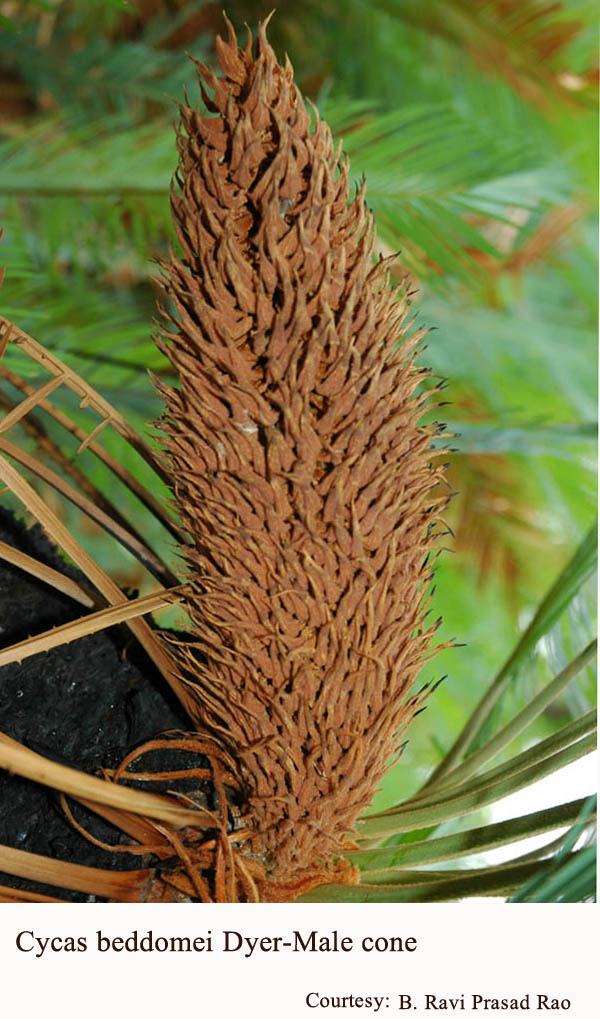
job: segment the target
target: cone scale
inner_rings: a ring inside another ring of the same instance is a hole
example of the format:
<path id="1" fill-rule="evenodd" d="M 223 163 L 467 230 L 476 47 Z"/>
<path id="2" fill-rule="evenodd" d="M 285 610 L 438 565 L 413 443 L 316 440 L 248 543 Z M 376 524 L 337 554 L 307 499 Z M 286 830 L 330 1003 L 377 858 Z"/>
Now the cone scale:
<path id="1" fill-rule="evenodd" d="M 409 338 L 408 302 L 402 291 L 390 287 L 386 262 L 373 259 L 374 230 L 363 187 L 351 198 L 347 164 L 335 150 L 329 127 L 304 105 L 289 63 L 279 66 L 262 25 L 242 50 L 230 25 L 228 42 L 217 41 L 221 75 L 196 64 L 207 114 L 183 104 L 178 134 L 179 164 L 172 190 L 172 215 L 182 251 L 164 263 L 164 286 L 170 301 L 159 343 L 179 375 L 178 387 L 159 386 L 167 407 L 162 423 L 173 496 L 191 544 L 185 549 L 191 625 L 186 641 L 169 647 L 192 698 L 194 723 L 232 758 L 244 790 L 245 821 L 253 833 L 244 850 L 260 863 L 273 888 L 298 890 L 318 881 L 352 879 L 347 865 L 334 862 L 348 846 L 357 817 L 368 806 L 421 699 L 408 693 L 430 647 L 432 630 L 423 625 L 436 523 L 445 500 L 431 446 L 433 427 L 419 424 L 426 398 L 420 388 L 425 372 L 415 364 L 418 331 Z"/>

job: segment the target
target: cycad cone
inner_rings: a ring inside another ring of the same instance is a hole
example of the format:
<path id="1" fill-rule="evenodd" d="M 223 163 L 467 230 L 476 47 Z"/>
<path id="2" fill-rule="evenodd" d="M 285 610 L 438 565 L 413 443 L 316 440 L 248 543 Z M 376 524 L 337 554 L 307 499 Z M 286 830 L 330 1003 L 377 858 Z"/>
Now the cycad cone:
<path id="1" fill-rule="evenodd" d="M 262 27 L 242 51 L 230 25 L 228 43 L 217 41 L 222 77 L 197 64 L 207 115 L 182 105 L 178 143 L 180 159 L 172 195 L 173 218 L 184 256 L 166 262 L 166 290 L 173 303 L 161 344 L 180 377 L 179 388 L 162 388 L 168 408 L 164 421 L 174 497 L 192 543 L 185 553 L 189 570 L 191 642 L 173 649 L 182 679 L 192 686 L 195 722 L 229 753 L 243 782 L 247 821 L 255 834 L 245 850 L 261 861 L 272 887 L 289 896 L 318 881 L 339 880 L 344 867 L 335 863 L 391 760 L 420 700 L 407 694 L 427 652 L 432 632 L 423 623 L 430 569 L 427 562 L 441 505 L 445 503 L 431 449 L 432 427 L 419 424 L 425 397 L 416 392 L 425 372 L 414 365 L 418 332 L 407 342 L 407 299 L 389 287 L 385 263 L 373 263 L 374 228 L 362 189 L 349 201 L 348 166 L 334 150 L 329 126 L 307 112 L 289 64 L 279 66 Z"/>

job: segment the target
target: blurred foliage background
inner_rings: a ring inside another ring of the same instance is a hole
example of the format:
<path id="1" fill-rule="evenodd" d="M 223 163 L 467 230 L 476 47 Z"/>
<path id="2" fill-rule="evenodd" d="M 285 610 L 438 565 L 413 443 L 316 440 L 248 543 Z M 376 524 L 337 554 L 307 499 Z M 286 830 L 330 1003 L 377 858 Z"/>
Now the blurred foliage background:
<path id="1" fill-rule="evenodd" d="M 448 382 L 439 416 L 453 437 L 438 440 L 456 449 L 448 478 L 456 492 L 447 518 L 454 535 L 438 562 L 434 614 L 444 617 L 440 637 L 461 643 L 425 668 L 423 679 L 449 675 L 414 728 L 402 765 L 391 773 L 377 801 L 381 807 L 413 791 L 440 757 L 530 621 L 536 607 L 593 522 L 596 503 L 596 164 L 597 8 L 586 0 L 302 0 L 280 0 L 268 34 L 278 54 L 290 53 L 300 87 L 342 138 L 356 182 L 365 174 L 382 253 L 398 253 L 393 275 L 410 287 L 419 324 L 434 327 L 421 361 Z M 7 269 L 0 302 L 2 313 L 57 353 L 145 433 L 162 410 L 147 372 L 168 373 L 151 339 L 158 292 L 155 261 L 172 243 L 168 193 L 176 158 L 173 126 L 184 87 L 200 102 L 190 55 L 214 63 L 216 33 L 224 31 L 220 5 L 180 0 L 1 0 L 0 5 L 0 226 L 5 227 L 1 255 Z M 564 612 L 533 650 L 495 711 L 495 726 L 529 701 L 542 684 L 559 671 L 594 636 L 594 587 L 591 578 L 568 599 Z M 123 586 L 145 589 L 146 581 L 137 563 L 60 503 L 60 512 Z M 535 724 L 538 739 L 580 714 L 594 701 L 594 675 L 589 668 Z M 227 12 L 239 32 L 270 12 L 272 0 L 228 0 Z M 144 473 L 134 455 L 105 430 L 102 440 L 131 470 Z M 150 519 L 140 525 L 162 549 L 169 540 Z M 101 486 L 98 465 L 84 453 L 76 461 Z M 18 395 L 8 380 L 1 381 L 0 400 L 7 407 Z M 12 359 L 10 367 L 34 380 L 34 365 Z M 124 512 L 142 514 L 123 493 Z"/>

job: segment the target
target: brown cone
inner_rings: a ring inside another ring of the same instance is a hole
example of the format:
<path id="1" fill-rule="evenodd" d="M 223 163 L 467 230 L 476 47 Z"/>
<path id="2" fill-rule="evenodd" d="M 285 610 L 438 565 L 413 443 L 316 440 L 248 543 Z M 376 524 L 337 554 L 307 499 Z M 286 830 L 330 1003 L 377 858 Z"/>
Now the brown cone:
<path id="1" fill-rule="evenodd" d="M 172 194 L 173 218 L 184 256 L 166 262 L 166 289 L 175 309 L 161 344 L 180 377 L 180 388 L 161 387 L 168 407 L 164 422 L 174 498 L 192 543 L 187 550 L 193 643 L 173 648 L 182 678 L 193 685 L 196 720 L 238 763 L 255 838 L 251 846 L 280 892 L 326 872 L 374 793 L 420 700 L 406 698 L 432 638 L 423 625 L 433 532 L 442 504 L 431 448 L 432 427 L 419 424 L 425 397 L 415 393 L 425 374 L 414 364 L 418 332 L 407 342 L 407 299 L 389 288 L 385 263 L 373 264 L 374 223 L 364 201 L 364 185 L 349 203 L 348 165 L 335 154 L 329 126 L 307 112 L 289 64 L 279 66 L 262 27 L 243 51 L 229 25 L 229 43 L 217 42 L 223 78 L 197 64 L 208 116 L 183 105 L 179 135 L 179 166 Z"/>

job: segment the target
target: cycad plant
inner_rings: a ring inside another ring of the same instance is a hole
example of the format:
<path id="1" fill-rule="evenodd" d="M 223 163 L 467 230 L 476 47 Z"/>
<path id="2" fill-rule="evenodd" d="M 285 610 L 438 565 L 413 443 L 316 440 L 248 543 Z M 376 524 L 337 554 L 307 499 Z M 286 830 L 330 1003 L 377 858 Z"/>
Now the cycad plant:
<path id="1" fill-rule="evenodd" d="M 594 656 L 589 644 L 507 724 L 490 728 L 490 716 L 529 652 L 588 577 L 593 564 L 593 536 L 588 537 L 549 592 L 505 665 L 421 790 L 388 810 L 364 814 L 383 775 L 403 746 L 403 733 L 431 689 L 413 689 L 437 624 L 426 621 L 432 565 L 447 495 L 435 439 L 440 426 L 422 420 L 436 388 L 416 359 L 422 335 L 408 316 L 407 294 L 390 289 L 386 261 L 372 261 L 374 237 L 363 186 L 349 202 L 348 167 L 335 153 L 328 127 L 302 103 L 289 66 L 279 66 L 261 27 L 256 45 L 218 42 L 222 78 L 199 63 L 206 112 L 182 105 L 178 169 L 171 201 L 180 250 L 164 261 L 165 307 L 160 346 L 177 372 L 177 385 L 158 384 L 168 406 L 161 425 L 166 451 L 158 456 L 113 407 L 61 361 L 4 319 L 2 345 L 20 359 L 20 374 L 7 367 L 5 377 L 26 395 L 4 418 L 3 432 L 42 409 L 100 459 L 180 541 L 186 564 L 182 583 L 145 542 L 135 521 L 127 521 L 94 490 L 83 495 L 56 473 L 3 439 L 2 450 L 80 506 L 138 557 L 161 584 L 152 594 L 129 601 L 6 458 L 1 461 L 2 478 L 82 571 L 87 581 L 69 583 L 70 594 L 96 612 L 0 652 L 0 664 L 9 663 L 124 620 L 176 694 L 191 720 L 189 731 L 145 743 L 102 780 L 49 761 L 4 737 L 0 746 L 2 766 L 61 791 L 68 816 L 76 823 L 64 795 L 78 800 L 126 834 L 145 867 L 120 873 L 35 858 L 11 846 L 0 849 L 0 868 L 14 875 L 117 899 L 152 901 L 183 897 L 212 901 L 295 898 L 421 901 L 518 892 L 525 882 L 546 880 L 553 844 L 499 867 L 433 870 L 426 867 L 570 825 L 585 829 L 594 818 L 589 803 L 577 800 L 521 817 L 447 834 L 439 826 L 474 812 L 589 752 L 593 745 L 593 711 L 494 767 L 488 765 L 529 728 Z M 180 790 L 181 771 L 142 772 L 144 780 L 168 783 L 161 797 L 126 786 L 141 774 L 130 769 L 163 745 L 197 754 L 204 764 L 185 773 L 199 788 Z M 100 435 L 107 425 L 117 431 L 173 493 L 173 515 L 103 447 Z M 49 399 L 58 386 L 69 388 L 100 417 L 88 434 Z M 189 623 L 179 634 L 162 636 L 141 617 L 175 600 L 185 606 Z M 575 873 L 584 896 L 590 894 L 590 853 L 570 841 L 557 863 Z M 66 581 L 19 553 L 2 550 L 14 563 L 56 586 Z M 26 381 L 23 354 L 51 374 L 37 390 Z"/>

